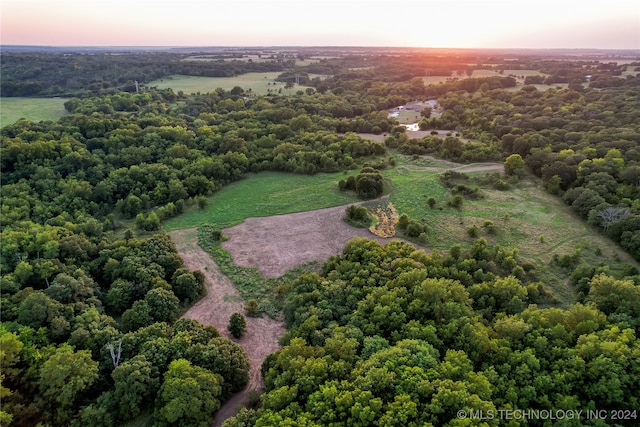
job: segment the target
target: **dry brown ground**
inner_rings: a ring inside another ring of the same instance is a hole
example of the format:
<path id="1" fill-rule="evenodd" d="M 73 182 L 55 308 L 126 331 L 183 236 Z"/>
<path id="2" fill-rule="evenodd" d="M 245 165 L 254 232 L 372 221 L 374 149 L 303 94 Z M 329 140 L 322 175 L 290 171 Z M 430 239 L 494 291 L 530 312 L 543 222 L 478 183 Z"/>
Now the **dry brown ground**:
<path id="1" fill-rule="evenodd" d="M 347 241 L 356 236 L 367 237 L 385 244 L 394 239 L 377 237 L 368 230 L 351 227 L 342 220 L 346 206 L 339 206 L 330 208 L 290 214 L 258 218 L 248 218 L 244 222 L 222 231 L 229 238 L 221 246 L 231 253 L 234 265 L 257 268 L 264 277 L 273 278 L 279 277 L 295 266 L 312 261 L 324 262 L 332 255 L 340 254 Z"/>
<path id="2" fill-rule="evenodd" d="M 184 317 L 195 319 L 202 323 L 215 326 L 223 337 L 232 338 L 226 328 L 230 317 L 234 312 L 244 312 L 242 299 L 231 281 L 222 273 L 217 265 L 206 252 L 197 245 L 197 235 L 195 229 L 186 229 L 168 233 L 176 245 L 177 249 L 187 268 L 191 270 L 199 270 L 205 274 L 207 291 L 207 295 L 185 313 Z M 252 390 L 258 390 L 262 388 L 263 382 L 260 372 L 260 368 L 265 357 L 279 348 L 278 340 L 285 332 L 284 323 L 268 318 L 253 318 L 247 317 L 247 332 L 242 338 L 233 340 L 243 346 L 250 360 L 249 382 L 243 391 L 239 392 L 223 405 L 216 414 L 213 425 L 221 426 L 223 421 L 236 413 L 238 408 L 246 399 L 248 393 Z"/>
<path id="3" fill-rule="evenodd" d="M 241 224 L 223 231 L 230 239 L 222 245 L 230 252 L 235 263 L 242 266 L 257 267 L 265 277 L 278 277 L 297 265 L 314 260 L 323 262 L 330 256 L 341 252 L 347 240 L 355 236 L 365 236 L 384 243 L 391 240 L 376 237 L 367 230 L 354 228 L 340 220 L 344 214 L 345 206 L 314 211 L 261 218 L 250 218 Z M 208 254 L 198 246 L 196 229 L 184 229 L 168 233 L 189 270 L 199 270 L 204 273 L 206 279 L 207 295 L 187 311 L 184 316 L 216 327 L 222 336 L 232 338 L 226 328 L 230 317 L 234 312 L 243 312 L 243 301 L 230 279 L 226 277 Z M 250 360 L 249 382 L 243 391 L 239 392 L 223 405 L 216 414 L 213 426 L 221 426 L 224 420 L 234 415 L 252 390 L 260 390 L 264 384 L 259 370 L 266 357 L 279 348 L 279 339 L 285 331 L 283 322 L 267 318 L 247 318 L 247 332 L 240 340 L 233 340 L 243 346 Z"/>
<path id="4" fill-rule="evenodd" d="M 342 220 L 346 205 L 319 210 L 260 218 L 250 218 L 241 223 L 222 232 L 230 238 L 223 245 L 230 253 L 236 265 L 258 268 L 264 277 L 279 277 L 295 266 L 311 261 L 324 262 L 329 256 L 341 253 L 346 242 L 353 237 L 362 236 L 377 240 L 384 244 L 394 239 L 377 237 L 367 230 L 351 227 Z M 230 279 L 224 275 L 210 256 L 197 245 L 197 229 L 184 229 L 168 233 L 189 270 L 199 270 L 204 273 L 206 279 L 207 295 L 187 311 L 184 316 L 216 327 L 222 336 L 232 338 L 226 328 L 230 317 L 234 312 L 244 312 L 242 298 Z M 267 356 L 279 348 L 278 340 L 285 332 L 284 323 L 268 318 L 247 318 L 247 332 L 240 340 L 233 340 L 243 346 L 251 364 L 248 385 L 224 404 L 216 414 L 213 426 L 221 426 L 224 420 L 234 415 L 246 399 L 250 390 L 260 390 L 264 385 L 259 369 Z"/>

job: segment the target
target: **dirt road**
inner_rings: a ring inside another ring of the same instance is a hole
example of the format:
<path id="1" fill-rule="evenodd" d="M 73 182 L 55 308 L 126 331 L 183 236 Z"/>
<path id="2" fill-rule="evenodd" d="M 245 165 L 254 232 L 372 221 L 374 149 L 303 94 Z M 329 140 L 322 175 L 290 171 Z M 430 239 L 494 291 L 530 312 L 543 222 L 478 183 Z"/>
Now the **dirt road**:
<path id="1" fill-rule="evenodd" d="M 202 323 L 215 326 L 221 335 L 231 339 L 227 327 L 230 316 L 235 312 L 244 313 L 242 299 L 233 284 L 221 271 L 208 254 L 197 245 L 197 234 L 196 229 L 187 229 L 171 232 L 169 234 L 186 266 L 190 270 L 199 270 L 204 273 L 206 279 L 207 295 L 185 313 L 184 317 L 195 319 Z M 243 391 L 239 392 L 223 405 L 216 414 L 213 425 L 220 426 L 224 420 L 234 415 L 245 400 L 249 391 L 262 389 L 263 383 L 259 368 L 267 355 L 279 349 L 278 339 L 285 333 L 284 323 L 268 318 L 253 318 L 247 317 L 247 332 L 242 338 L 233 340 L 243 346 L 250 360 L 249 382 Z"/>

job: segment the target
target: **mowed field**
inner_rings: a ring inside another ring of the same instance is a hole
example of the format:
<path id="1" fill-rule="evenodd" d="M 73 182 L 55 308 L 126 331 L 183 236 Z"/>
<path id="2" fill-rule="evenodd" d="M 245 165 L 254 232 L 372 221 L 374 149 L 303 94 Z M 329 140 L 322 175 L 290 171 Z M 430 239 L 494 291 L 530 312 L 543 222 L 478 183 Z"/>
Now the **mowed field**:
<path id="1" fill-rule="evenodd" d="M 253 174 L 244 179 L 225 186 L 209 198 L 208 206 L 204 209 L 193 207 L 180 216 L 165 221 L 163 225 L 166 231 L 195 227 L 205 224 L 213 223 L 227 226 L 237 224 L 250 217 L 261 217 L 306 211 L 342 205 L 357 201 L 354 194 L 339 191 L 337 183 L 346 176 L 342 173 L 321 173 L 312 176 L 273 172 L 263 172 L 258 174 Z"/>
<path id="2" fill-rule="evenodd" d="M 453 78 L 460 80 L 471 78 L 482 78 L 498 76 L 506 77 L 509 76 L 515 76 L 517 82 L 517 86 L 507 90 L 519 90 L 524 83 L 524 79 L 528 76 L 546 76 L 548 75 L 535 70 L 511 70 L 505 69 L 503 73 L 491 70 L 474 70 L 471 76 L 464 74 L 449 76 L 436 76 L 422 77 L 426 85 L 437 85 L 449 81 Z M 568 84 L 554 84 L 552 85 L 536 84 L 534 86 L 539 90 L 545 90 L 551 88 L 563 88 L 568 86 Z"/>
<path id="3" fill-rule="evenodd" d="M 251 93 L 258 95 L 264 95 L 270 93 L 279 93 L 280 89 L 282 95 L 295 94 L 297 91 L 306 89 L 306 86 L 299 86 L 289 89 L 285 89 L 285 83 L 274 80 L 282 73 L 278 72 L 267 72 L 265 73 L 248 73 L 233 77 L 200 77 L 194 76 L 176 75 L 153 81 L 148 84 L 149 87 L 157 87 L 160 89 L 172 88 L 174 92 L 182 91 L 186 94 L 205 93 L 214 91 L 218 88 L 228 91 L 238 86 Z"/>
<path id="4" fill-rule="evenodd" d="M 13 123 L 20 119 L 24 118 L 34 122 L 45 121 L 56 121 L 67 113 L 64 107 L 64 103 L 68 100 L 65 98 L 6 98 L 0 98 L 0 128 Z"/>

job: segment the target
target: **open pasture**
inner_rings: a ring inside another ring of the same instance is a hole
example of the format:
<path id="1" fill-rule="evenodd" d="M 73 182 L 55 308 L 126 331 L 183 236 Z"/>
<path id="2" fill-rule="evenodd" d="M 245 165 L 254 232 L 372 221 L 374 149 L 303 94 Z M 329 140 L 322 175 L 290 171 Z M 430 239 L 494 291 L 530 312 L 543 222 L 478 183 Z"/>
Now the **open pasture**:
<path id="1" fill-rule="evenodd" d="M 517 248 L 520 259 L 534 265 L 540 280 L 551 290 L 559 303 L 567 305 L 575 301 L 574 291 L 565 281 L 572 270 L 559 266 L 556 260 L 564 256 L 573 257 L 580 263 L 596 266 L 605 266 L 615 275 L 630 265 L 640 267 L 630 256 L 574 215 L 560 199 L 547 193 L 537 179 L 527 177 L 507 190 L 497 190 L 481 179 L 488 173 L 501 173 L 501 163 L 483 163 L 464 165 L 424 156 L 416 157 L 392 153 L 396 166 L 382 171 L 385 182 L 385 196 L 393 205 L 399 215 L 405 214 L 425 225 L 427 238 L 423 243 L 431 249 L 446 251 L 454 244 L 472 245 L 479 237 L 508 248 Z M 263 172 L 226 186 L 210 198 L 208 206 L 202 210 L 192 207 L 184 214 L 163 223 L 166 230 L 196 227 L 205 224 L 216 224 L 222 228 L 244 223 L 236 228 L 243 231 L 236 237 L 234 249 L 243 266 L 255 266 L 254 261 L 265 257 L 250 249 L 258 243 L 275 247 L 291 244 L 290 233 L 285 229 L 290 213 L 291 225 L 304 212 L 300 231 L 323 229 L 333 235 L 333 228 L 343 227 L 340 211 L 331 220 L 318 209 L 357 203 L 354 193 L 337 191 L 337 182 L 348 175 L 343 173 L 319 174 L 312 176 L 270 172 Z M 463 182 L 469 187 L 479 186 L 480 198 L 465 198 L 460 209 L 448 206 L 453 194 L 440 180 L 440 175 L 447 170 L 463 171 L 471 178 Z M 315 249 L 315 241 L 308 235 L 304 246 L 305 260 L 314 259 L 313 253 L 333 246 L 326 242 Z M 292 268 L 291 259 L 281 260 L 287 268 Z M 436 201 L 434 208 L 429 207 L 429 197 Z M 476 228 L 476 235 L 468 234 L 471 228 Z M 245 223 L 244 219 L 262 217 Z M 362 229 L 369 238 L 376 237 Z M 268 274 L 282 274 L 280 270 Z M 327 254 L 318 252 L 320 258 Z M 316 222 L 322 222 L 321 229 Z"/>
<path id="2" fill-rule="evenodd" d="M 289 89 L 285 89 L 285 83 L 274 80 L 282 73 L 278 72 L 266 72 L 264 73 L 248 73 L 233 77 L 202 77 L 194 76 L 176 75 L 150 82 L 148 86 L 162 89 L 171 88 L 175 92 L 181 91 L 186 94 L 205 93 L 214 91 L 218 88 L 228 91 L 237 86 L 241 87 L 250 94 L 263 95 L 270 93 L 277 93 L 281 90 L 282 95 L 292 94 L 300 90 L 304 90 L 307 86 L 299 86 Z"/>
<path id="3" fill-rule="evenodd" d="M 280 72 L 267 72 L 265 73 L 248 73 L 234 77 L 204 77 L 180 75 L 175 75 L 148 83 L 149 86 L 161 89 L 171 88 L 175 92 L 181 91 L 186 94 L 205 93 L 214 91 L 218 88 L 228 91 L 232 89 L 236 86 L 240 86 L 247 92 L 250 88 L 252 92 L 258 94 L 264 94 L 268 93 L 268 89 L 277 91 L 281 88 L 284 92 L 285 83 L 275 81 Z"/>
<path id="4" fill-rule="evenodd" d="M 524 85 L 524 79 L 528 76 L 546 76 L 548 75 L 536 70 L 517 70 L 505 69 L 502 73 L 492 70 L 477 69 L 479 70 L 473 70 L 471 77 L 465 73 L 461 74 L 454 74 L 451 76 L 433 76 L 423 77 L 424 85 L 437 85 L 454 79 L 461 80 L 469 78 L 483 78 L 501 76 L 501 77 L 512 76 L 516 77 L 517 84 L 516 88 L 511 88 L 511 90 L 519 90 L 522 85 Z M 536 88 L 539 90 L 545 90 L 553 87 L 558 88 L 568 86 L 565 84 L 559 84 L 549 85 L 535 84 Z"/>
<path id="5" fill-rule="evenodd" d="M 13 123 L 20 119 L 24 118 L 34 122 L 47 121 L 56 121 L 67 113 L 64 107 L 64 103 L 68 100 L 64 98 L 5 98 L 0 98 L 0 128 Z"/>
<path id="6" fill-rule="evenodd" d="M 511 248 L 517 247 L 521 258 L 536 264 L 541 276 L 561 302 L 570 302 L 575 297 L 565 289 L 564 282 L 567 273 L 553 263 L 554 257 L 578 254 L 579 262 L 595 266 L 607 264 L 612 272 L 619 272 L 625 263 L 638 267 L 638 263 L 609 240 L 574 215 L 560 199 L 547 193 L 536 179 L 526 178 L 509 190 L 499 191 L 488 185 L 479 185 L 483 197 L 475 200 L 465 199 L 460 210 L 446 205 L 452 196 L 448 189 L 439 181 L 439 175 L 447 169 L 465 171 L 457 165 L 429 161 L 426 165 L 422 157 L 415 160 L 406 156 L 396 156 L 396 168 L 381 172 L 392 185 L 390 200 L 400 214 L 404 214 L 427 225 L 429 229 L 429 248 L 447 251 L 455 243 L 470 244 L 478 238 L 484 238 L 490 243 L 495 243 Z M 478 237 L 471 237 L 467 231 L 475 225 L 479 230 Z M 435 208 L 430 208 L 427 201 L 432 196 L 436 201 Z M 468 173 L 470 177 L 484 175 L 488 171 Z M 493 232 L 486 227 L 487 220 L 493 225 Z M 469 181 L 468 186 L 476 185 Z"/>
<path id="7" fill-rule="evenodd" d="M 194 55 L 183 59 L 183 61 L 192 61 L 205 62 L 220 61 L 220 60 L 229 62 L 230 61 L 253 62 L 256 63 L 275 62 L 277 60 L 270 54 L 243 54 L 239 57 L 226 56 L 214 55 L 200 54 L 202 55 Z M 295 64 L 296 66 L 301 67 L 320 62 L 320 58 L 310 57 L 305 59 L 296 59 Z"/>
<path id="8" fill-rule="evenodd" d="M 226 186 L 209 198 L 208 206 L 203 210 L 193 207 L 184 214 L 164 222 L 164 227 L 167 231 L 193 227 L 208 223 L 223 224 L 227 225 L 236 224 L 250 217 L 263 217 L 318 209 L 351 203 L 357 201 L 352 193 L 338 191 L 337 182 L 346 175 L 339 173 L 328 174 L 324 173 L 311 176 L 272 172 L 264 172 L 251 175 L 245 179 Z"/>

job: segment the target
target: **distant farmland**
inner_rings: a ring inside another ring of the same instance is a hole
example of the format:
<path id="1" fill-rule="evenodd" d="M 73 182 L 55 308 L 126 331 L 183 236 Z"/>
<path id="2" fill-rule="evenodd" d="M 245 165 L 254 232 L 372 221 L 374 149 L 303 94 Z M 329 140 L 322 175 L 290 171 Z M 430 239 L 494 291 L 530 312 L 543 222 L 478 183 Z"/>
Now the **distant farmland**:
<path id="1" fill-rule="evenodd" d="M 266 72 L 262 73 L 248 73 L 233 77 L 199 77 L 195 76 L 175 75 L 148 83 L 150 87 L 157 87 L 161 89 L 171 88 L 175 92 L 181 91 L 187 94 L 214 92 L 218 87 L 228 92 L 236 86 L 242 87 L 245 91 L 258 95 L 264 95 L 270 93 L 293 94 L 299 90 L 304 90 L 307 86 L 299 86 L 289 89 L 285 89 L 285 83 L 274 80 L 282 73 L 279 72 Z"/>
<path id="2" fill-rule="evenodd" d="M 34 122 L 47 121 L 56 121 L 61 117 L 67 113 L 64 107 L 64 103 L 68 100 L 64 98 L 5 98 L 0 98 L 0 126 L 2 127 L 17 122 L 20 118 L 24 118 Z"/>

